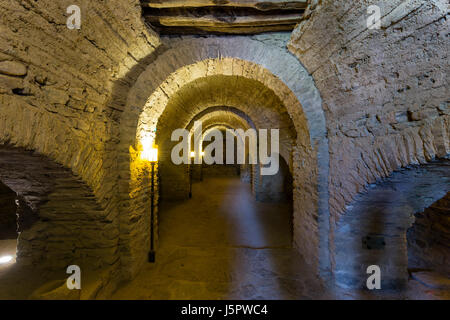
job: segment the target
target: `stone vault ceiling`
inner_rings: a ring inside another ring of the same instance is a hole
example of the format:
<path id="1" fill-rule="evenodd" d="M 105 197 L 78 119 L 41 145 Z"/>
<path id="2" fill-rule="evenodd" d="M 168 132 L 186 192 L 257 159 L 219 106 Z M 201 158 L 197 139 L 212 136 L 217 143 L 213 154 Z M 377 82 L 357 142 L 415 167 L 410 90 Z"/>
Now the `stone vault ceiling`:
<path id="1" fill-rule="evenodd" d="M 206 33 L 229 34 L 251 34 L 278 31 L 291 31 L 302 18 L 305 9 L 307 5 L 307 0 L 141 0 L 145 20 L 162 34 L 202 34 Z"/>

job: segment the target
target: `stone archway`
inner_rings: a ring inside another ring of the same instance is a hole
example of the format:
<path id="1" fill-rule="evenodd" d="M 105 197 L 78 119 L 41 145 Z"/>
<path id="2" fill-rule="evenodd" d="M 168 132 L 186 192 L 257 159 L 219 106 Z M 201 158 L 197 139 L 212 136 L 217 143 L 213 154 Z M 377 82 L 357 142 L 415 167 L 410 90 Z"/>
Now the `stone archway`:
<path id="1" fill-rule="evenodd" d="M 175 40 L 167 50 L 159 55 L 140 76 L 128 95 L 127 106 L 121 122 L 121 137 L 119 165 L 123 198 L 122 244 L 130 274 L 134 273 L 145 260 L 145 249 L 148 244 L 145 224 L 148 218 L 145 212 L 145 170 L 140 166 L 137 151 L 140 139 L 147 134 L 154 135 L 159 120 L 167 106 L 178 93 L 193 84 L 209 79 L 217 78 L 217 83 L 232 83 L 240 80 L 257 83 L 279 100 L 285 109 L 284 113 L 293 122 L 296 133 L 296 139 L 292 154 L 294 169 L 294 216 L 295 244 L 299 251 L 317 268 L 325 272 L 329 271 L 328 232 L 329 228 L 328 209 L 328 151 L 324 117 L 319 95 L 312 79 L 297 60 L 285 50 L 275 47 L 268 48 L 261 43 L 253 40 L 233 38 L 217 40 L 213 38 L 189 39 Z M 268 49 L 283 57 L 274 64 L 266 57 Z M 208 106 L 225 105 L 234 105 L 222 100 L 215 101 Z M 133 212 L 133 217 L 128 216 L 125 212 Z M 232 93 L 221 97 L 233 97 Z M 198 86 L 193 85 L 193 93 Z M 191 99 L 195 97 L 191 92 Z"/>
<path id="2" fill-rule="evenodd" d="M 255 129 L 255 125 L 246 114 L 235 108 L 221 106 L 219 107 L 213 107 L 209 108 L 195 116 L 186 128 L 190 133 L 190 141 L 192 146 L 194 146 L 194 125 L 196 121 L 200 121 L 203 129 L 202 136 L 202 140 L 215 129 L 220 130 L 223 134 L 224 140 L 223 145 L 226 146 L 226 132 L 234 136 L 234 157 L 237 161 L 237 143 L 245 144 L 244 140 L 233 130 L 239 129 L 245 132 L 251 128 Z M 227 165 L 224 167 L 219 165 L 213 165 L 208 168 L 214 168 L 223 175 L 224 174 L 239 174 L 241 181 L 249 183 L 251 182 L 251 171 L 252 165 L 246 164 L 239 165 L 235 164 L 233 165 Z M 201 181 L 203 180 L 204 164 L 198 166 L 194 166 L 194 175 L 196 172 L 196 179 Z M 249 156 L 248 143 L 244 152 L 247 160 Z M 224 158 L 224 164 L 226 161 L 226 151 L 225 149 Z M 225 168 L 225 171 L 221 169 Z"/>
<path id="3" fill-rule="evenodd" d="M 379 266 L 381 273 L 381 289 L 404 289 L 408 281 L 408 264 L 407 231 L 413 224 L 415 220 L 414 215 L 443 197 L 450 189 L 450 160 L 439 160 L 423 165 L 413 165 L 395 172 L 389 177 L 369 186 L 366 193 L 359 194 L 353 202 L 349 205 L 348 209 L 337 224 L 335 232 L 335 277 L 337 285 L 344 288 L 367 288 L 366 283 L 368 277 L 367 268 L 372 265 Z M 444 225 L 437 224 L 437 228 L 445 229 Z M 422 254 L 426 256 L 424 248 Z"/>
<path id="4" fill-rule="evenodd" d="M 117 251 L 117 227 L 111 220 L 104 216 L 104 209 L 97 201 L 91 189 L 68 169 L 41 155 L 18 148 L 7 146 L 0 146 L 0 180 L 18 195 L 21 203 L 27 207 L 27 212 L 21 212 L 19 219 L 20 232 L 18 240 L 17 257 L 17 263 L 22 266 L 32 266 L 40 270 L 57 270 L 63 273 L 67 265 L 76 264 L 91 270 L 116 266 L 118 260 Z"/>
<path id="5" fill-rule="evenodd" d="M 166 175 L 166 181 L 161 180 L 162 194 L 174 199 L 186 199 L 188 191 L 180 187 L 187 178 L 182 166 L 174 166 L 170 160 L 172 147 L 179 143 L 170 141 L 173 130 L 180 128 L 188 129 L 195 119 L 202 120 L 199 116 L 211 109 L 220 112 L 215 106 L 227 104 L 235 107 L 228 110 L 233 110 L 243 121 L 254 124 L 255 129 L 280 129 L 280 152 L 287 162 L 292 165 L 293 149 L 297 138 L 298 144 L 304 146 L 308 144 L 307 133 L 302 132 L 298 138 L 293 124 L 282 102 L 273 91 L 266 88 L 258 81 L 250 80 L 240 76 L 229 76 L 215 75 L 200 78 L 184 85 L 172 96 L 158 120 L 156 128 L 156 142 L 159 146 L 161 171 L 162 176 Z M 152 127 L 147 125 L 154 116 L 149 109 L 144 109 L 138 130 L 139 140 L 152 134 Z M 165 190 L 170 186 L 176 185 L 178 193 L 168 194 Z M 170 181 L 167 179 L 170 174 Z M 249 124 L 244 126 L 248 128 Z"/>

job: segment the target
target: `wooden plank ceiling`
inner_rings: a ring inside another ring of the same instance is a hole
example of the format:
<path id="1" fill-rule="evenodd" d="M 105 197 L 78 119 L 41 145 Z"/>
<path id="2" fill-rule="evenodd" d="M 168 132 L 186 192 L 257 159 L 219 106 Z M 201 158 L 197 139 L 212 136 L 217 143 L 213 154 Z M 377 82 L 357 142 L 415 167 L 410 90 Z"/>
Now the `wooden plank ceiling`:
<path id="1" fill-rule="evenodd" d="M 296 24 L 300 21 L 307 4 L 307 0 L 183 0 L 141 0 L 145 20 L 162 34 L 205 34 L 209 33 L 218 34 L 252 34 L 277 31 L 289 31 L 294 29 Z"/>

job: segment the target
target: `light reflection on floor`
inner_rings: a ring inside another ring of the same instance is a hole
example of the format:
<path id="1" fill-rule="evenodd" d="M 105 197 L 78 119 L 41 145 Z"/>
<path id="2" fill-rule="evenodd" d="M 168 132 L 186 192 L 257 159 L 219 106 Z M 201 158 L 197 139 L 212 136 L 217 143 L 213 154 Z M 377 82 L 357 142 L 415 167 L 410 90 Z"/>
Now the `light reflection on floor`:
<path id="1" fill-rule="evenodd" d="M 121 288 L 113 298 L 121 299 L 293 299 L 317 297 L 321 295 L 317 280 L 302 259 L 292 247 L 291 221 L 292 217 L 291 204 L 261 203 L 255 201 L 249 185 L 242 182 L 237 178 L 212 178 L 193 185 L 193 198 L 188 201 L 180 203 L 164 204 L 160 211 L 160 245 L 157 252 L 157 264 L 148 264 L 135 280 Z"/>

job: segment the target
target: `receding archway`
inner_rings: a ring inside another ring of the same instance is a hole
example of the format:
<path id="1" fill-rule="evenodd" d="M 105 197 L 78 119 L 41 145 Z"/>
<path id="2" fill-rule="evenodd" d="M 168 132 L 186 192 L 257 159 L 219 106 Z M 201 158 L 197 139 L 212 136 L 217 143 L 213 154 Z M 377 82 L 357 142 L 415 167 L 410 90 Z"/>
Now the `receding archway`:
<path id="1" fill-rule="evenodd" d="M 327 270 L 329 264 L 328 255 L 328 246 L 327 189 L 327 152 L 324 119 L 319 96 L 316 90 L 312 95 L 307 93 L 314 85 L 297 60 L 284 51 L 279 52 L 288 58 L 282 63 L 301 70 L 292 78 L 286 78 L 282 71 L 283 66 L 278 65 L 273 69 L 268 61 L 259 61 L 260 57 L 254 52 L 267 50 L 261 44 L 250 40 L 248 45 L 256 47 L 248 61 L 244 57 L 249 51 L 233 54 L 229 51 L 228 42 L 213 42 L 218 51 L 201 51 L 203 47 L 211 48 L 211 39 L 191 40 L 179 43 L 160 55 L 141 75 L 128 96 L 127 109 L 122 120 L 121 150 L 127 150 L 120 160 L 123 194 L 137 194 L 130 199 L 123 202 L 126 210 L 133 211 L 135 216 L 139 218 L 125 228 L 143 229 L 136 224 L 143 224 L 148 218 L 141 203 L 146 199 L 140 186 L 145 176 L 144 170 L 140 170 L 134 163 L 138 159 L 139 153 L 132 150 L 138 150 L 139 141 L 147 135 L 154 136 L 161 132 L 157 128 L 158 121 L 168 105 L 176 100 L 178 94 L 187 88 L 191 89 L 186 96 L 195 101 L 200 87 L 194 84 L 222 83 L 222 92 L 226 91 L 224 84 L 230 84 L 241 81 L 258 83 L 266 89 L 264 91 L 279 99 L 284 107 L 284 114 L 293 122 L 296 136 L 292 150 L 292 160 L 294 176 L 294 237 L 296 246 L 313 266 L 319 267 L 319 259 L 322 270 Z M 210 104 L 203 104 L 202 108 L 220 105 L 231 106 L 242 105 L 242 101 L 238 103 L 231 103 L 225 99 L 236 96 L 235 92 L 222 95 L 209 95 Z M 191 118 L 201 110 L 186 105 L 180 108 L 182 117 L 192 112 Z M 132 260 L 144 262 L 146 253 L 133 250 L 128 253 L 137 256 Z M 194 55 L 188 56 L 185 49 L 188 43 L 198 45 Z M 133 247 L 145 248 L 149 244 L 145 236 L 139 236 L 141 244 Z M 214 58 L 217 53 L 224 56 L 230 55 L 230 58 Z M 131 158 L 127 151 L 131 148 Z M 155 75 L 156 68 L 160 71 Z M 136 134 L 132 135 L 134 127 Z"/>

